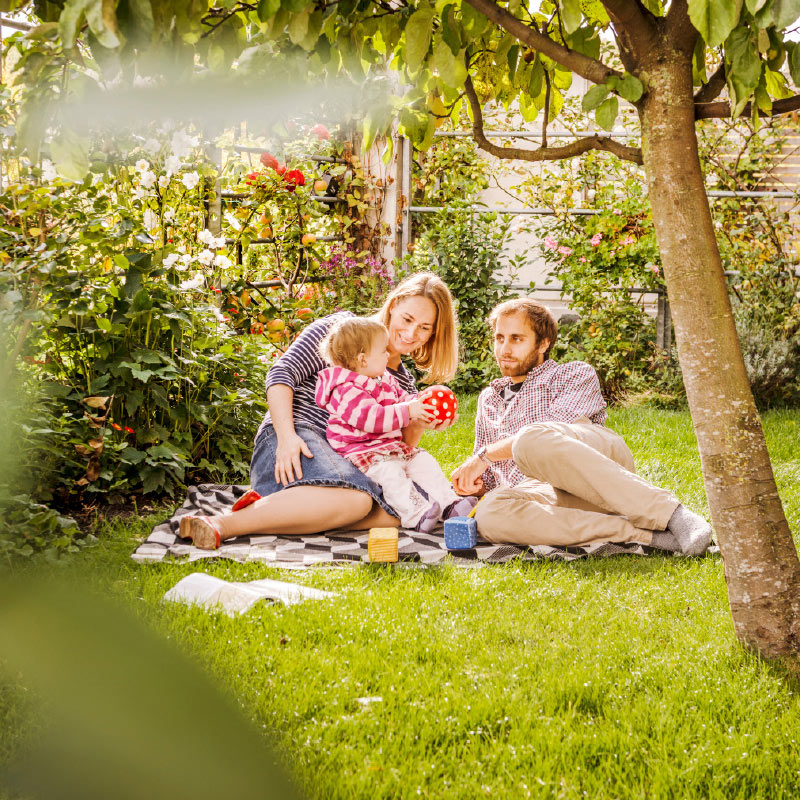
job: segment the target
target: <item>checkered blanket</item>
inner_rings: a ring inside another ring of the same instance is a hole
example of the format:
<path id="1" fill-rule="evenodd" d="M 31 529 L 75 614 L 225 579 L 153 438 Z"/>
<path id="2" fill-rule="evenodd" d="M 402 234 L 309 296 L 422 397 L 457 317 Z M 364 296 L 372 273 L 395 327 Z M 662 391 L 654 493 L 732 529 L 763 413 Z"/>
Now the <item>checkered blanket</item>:
<path id="1" fill-rule="evenodd" d="M 186 514 L 216 514 L 228 511 L 247 488 L 242 486 L 203 484 L 189 487 L 187 499 L 171 518 L 156 526 L 147 539 L 132 554 L 133 559 L 140 562 L 162 561 L 169 556 L 176 557 L 187 556 L 190 561 L 214 557 L 223 557 L 239 561 L 259 561 L 276 567 L 299 569 L 322 565 L 368 562 L 368 534 L 364 531 L 341 532 L 299 536 L 252 535 L 229 540 L 216 550 L 199 550 L 178 535 L 180 517 Z M 480 540 L 474 549 L 462 551 L 448 551 L 445 547 L 442 529 L 426 534 L 400 528 L 398 550 L 400 563 L 408 565 L 440 564 L 448 557 L 448 562 L 461 566 L 475 566 L 487 563 L 503 563 L 515 558 L 525 560 L 548 559 L 569 561 L 587 557 L 606 557 L 624 554 L 647 555 L 665 552 L 640 544 L 597 543 L 583 546 L 566 547 L 499 545 Z"/>

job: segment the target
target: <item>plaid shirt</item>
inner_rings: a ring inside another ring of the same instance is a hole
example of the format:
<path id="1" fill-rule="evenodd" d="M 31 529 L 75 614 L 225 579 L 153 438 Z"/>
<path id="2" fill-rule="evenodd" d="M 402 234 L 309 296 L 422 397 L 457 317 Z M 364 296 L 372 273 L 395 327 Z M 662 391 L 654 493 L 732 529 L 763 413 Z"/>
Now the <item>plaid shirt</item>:
<path id="1" fill-rule="evenodd" d="M 572 362 L 561 364 L 548 359 L 529 372 L 521 388 L 509 403 L 504 398 L 504 390 L 512 382 L 508 376 L 495 380 L 479 395 L 474 453 L 482 447 L 515 435 L 525 426 L 538 422 L 556 421 L 569 423 L 583 417 L 596 424 L 604 425 L 606 403 L 602 395 L 596 371 L 586 362 Z M 501 485 L 513 486 L 527 478 L 517 467 L 513 460 L 496 461 L 482 476 L 487 491 Z"/>

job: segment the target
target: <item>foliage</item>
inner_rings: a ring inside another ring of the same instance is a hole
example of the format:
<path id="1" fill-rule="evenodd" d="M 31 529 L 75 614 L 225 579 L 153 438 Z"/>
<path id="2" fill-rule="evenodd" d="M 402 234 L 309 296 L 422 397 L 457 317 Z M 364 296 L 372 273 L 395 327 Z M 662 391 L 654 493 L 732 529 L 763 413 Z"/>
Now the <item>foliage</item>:
<path id="1" fill-rule="evenodd" d="M 658 254 L 651 216 L 638 181 L 630 179 L 620 187 L 604 185 L 599 187 L 592 202 L 597 213 L 593 215 L 556 217 L 554 222 L 542 222 L 535 224 L 542 239 L 541 248 L 545 261 L 551 268 L 550 275 L 560 281 L 563 294 L 579 317 L 574 324 L 562 329 L 552 356 L 568 360 L 578 359 L 587 361 L 597 369 L 604 393 L 610 401 L 620 398 L 630 386 L 633 374 L 648 370 L 655 355 L 653 319 L 646 312 L 643 301 L 645 294 L 633 291 L 641 288 L 648 292 L 663 291 Z"/>
<path id="2" fill-rule="evenodd" d="M 453 203 L 436 214 L 403 266 L 410 271 L 430 269 L 439 274 L 449 287 L 456 301 L 462 354 L 458 374 L 450 385 L 457 391 L 472 392 L 484 386 L 498 374 L 493 354 L 491 331 L 487 323 L 488 315 L 493 307 L 513 294 L 499 274 L 502 269 L 513 280 L 525 254 L 508 257 L 503 253 L 510 234 L 511 219 L 492 213 L 475 213 L 470 203 L 461 201 Z"/>
<path id="3" fill-rule="evenodd" d="M 375 312 L 382 303 L 385 295 L 394 284 L 394 280 L 384 265 L 377 259 L 365 253 L 356 253 L 350 248 L 333 246 L 329 256 L 319 265 L 318 273 L 326 278 L 324 291 L 318 294 L 320 302 L 318 307 L 320 315 L 348 309 L 357 315 L 368 315 Z"/>

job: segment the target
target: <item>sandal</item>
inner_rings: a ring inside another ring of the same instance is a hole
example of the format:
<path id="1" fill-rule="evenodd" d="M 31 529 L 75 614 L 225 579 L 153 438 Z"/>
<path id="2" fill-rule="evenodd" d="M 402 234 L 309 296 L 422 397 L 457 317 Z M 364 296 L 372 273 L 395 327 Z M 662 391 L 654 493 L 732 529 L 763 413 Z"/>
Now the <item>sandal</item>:
<path id="1" fill-rule="evenodd" d="M 261 498 L 260 494 L 254 490 L 249 489 L 235 502 L 232 508 L 232 511 L 238 511 L 252 504 Z"/>
<path id="2" fill-rule="evenodd" d="M 179 535 L 183 538 L 187 538 L 191 539 L 194 545 L 200 549 L 207 550 L 218 549 L 221 544 L 221 538 L 218 530 L 209 517 L 205 516 L 187 516 L 180 517 L 179 526 Z"/>

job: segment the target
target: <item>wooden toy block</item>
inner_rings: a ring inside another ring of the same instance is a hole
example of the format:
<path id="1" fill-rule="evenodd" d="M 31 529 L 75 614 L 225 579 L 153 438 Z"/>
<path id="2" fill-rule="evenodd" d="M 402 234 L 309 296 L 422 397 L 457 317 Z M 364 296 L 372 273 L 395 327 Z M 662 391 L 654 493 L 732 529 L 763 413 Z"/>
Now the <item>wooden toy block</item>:
<path id="1" fill-rule="evenodd" d="M 445 544 L 448 550 L 453 550 L 470 549 L 475 547 L 477 542 L 477 524 L 474 518 L 468 517 L 453 517 L 444 521 L 444 526 Z"/>
<path id="2" fill-rule="evenodd" d="M 372 528 L 369 530 L 368 547 L 368 554 L 370 562 L 374 562 L 393 563 L 398 561 L 398 528 Z"/>

